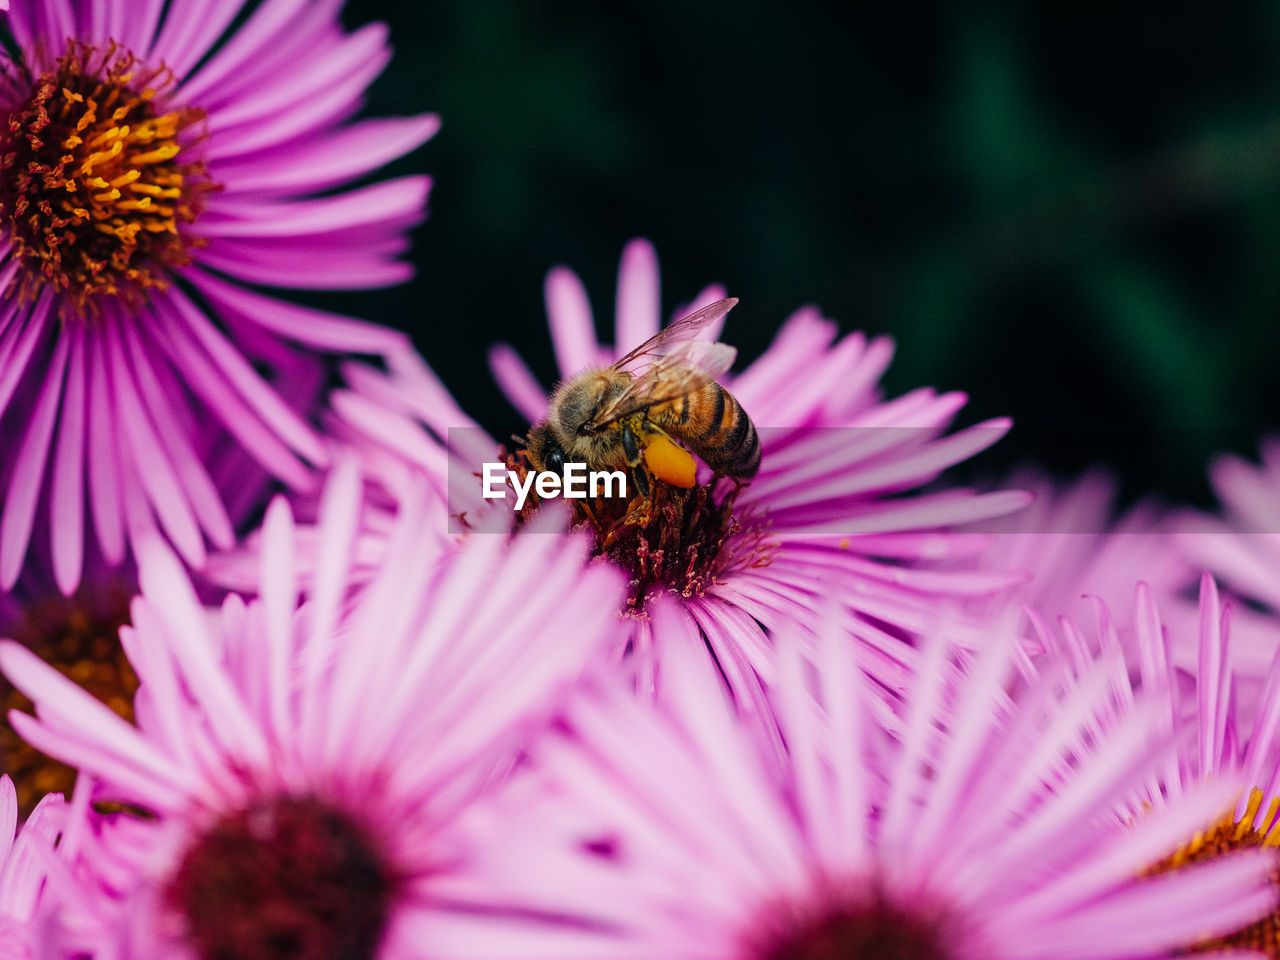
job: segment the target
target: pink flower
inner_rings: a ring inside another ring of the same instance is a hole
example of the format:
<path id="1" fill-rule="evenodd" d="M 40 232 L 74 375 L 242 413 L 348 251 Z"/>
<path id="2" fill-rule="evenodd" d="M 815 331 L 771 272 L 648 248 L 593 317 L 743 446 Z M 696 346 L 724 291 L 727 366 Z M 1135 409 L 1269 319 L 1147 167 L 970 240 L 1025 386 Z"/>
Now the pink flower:
<path id="1" fill-rule="evenodd" d="M 1262 677 L 1235 669 L 1232 642 L 1234 609 L 1221 601 L 1214 579 L 1207 573 L 1201 576 L 1198 623 L 1176 625 L 1171 631 L 1162 619 L 1151 586 L 1140 581 L 1133 595 L 1131 624 L 1113 619 L 1105 604 L 1094 598 L 1098 625 L 1096 641 L 1068 624 L 1057 637 L 1042 620 L 1036 625 L 1051 655 L 1043 661 L 1047 672 L 1096 673 L 1095 663 L 1109 661 L 1108 697 L 1096 707 L 1089 724 L 1105 735 L 1131 722 L 1143 702 L 1156 705 L 1155 718 L 1163 736 L 1180 736 L 1180 748 L 1153 767 L 1145 779 L 1133 782 L 1117 808 L 1124 820 L 1141 822 L 1177 808 L 1186 798 L 1224 781 L 1238 786 L 1234 805 L 1185 823 L 1183 836 L 1145 870 L 1150 874 L 1178 873 L 1193 863 L 1220 863 L 1242 851 L 1263 849 L 1274 855 L 1280 846 L 1280 658 L 1276 658 Z M 1208 911 L 1191 902 L 1185 909 L 1205 921 L 1196 948 L 1255 949 L 1272 958 L 1280 953 L 1280 912 L 1275 905 L 1262 917 L 1244 917 L 1234 926 L 1211 933 Z M 1082 748 L 1077 761 L 1084 767 L 1093 763 L 1092 749 Z M 1188 668 L 1176 665 L 1178 652 L 1189 649 Z M 1081 687 L 1094 681 L 1076 678 Z"/>
<path id="2" fill-rule="evenodd" d="M 0 287 L 9 295 L 0 317 L 0 434 L 9 452 L 0 484 L 0 588 L 16 582 L 37 522 L 47 530 L 58 585 L 69 593 L 79 580 L 89 520 L 104 558 L 116 565 L 139 539 L 158 527 L 188 563 L 201 565 L 208 544 L 225 548 L 233 542 L 232 496 L 220 489 L 209 451 L 211 421 L 229 433 L 240 450 L 287 487 L 306 488 L 329 455 L 296 403 L 298 367 L 326 353 L 383 353 L 404 347 L 401 333 L 294 305 L 250 287 L 363 288 L 399 282 L 408 276 L 406 230 L 421 218 L 429 180 L 415 175 L 344 191 L 343 186 L 423 143 L 439 126 L 435 116 L 347 123 L 390 55 L 381 24 L 344 34 L 332 6 L 265 0 L 238 24 L 244 0 L 219 0 L 193 11 L 156 2 L 60 0 L 15 8 L 6 19 L 18 52 L 0 68 L 0 106 L 6 115 L 0 177 Z"/>
<path id="3" fill-rule="evenodd" d="M 762 705 L 763 689 L 775 676 L 769 633 L 791 623 L 811 624 L 815 606 L 830 596 L 852 611 L 861 662 L 884 684 L 901 689 L 919 656 L 905 637 L 927 631 L 936 620 L 938 604 L 993 592 L 1009 584 L 1010 576 L 982 571 L 944 569 L 941 563 L 985 547 L 984 535 L 951 533 L 948 528 L 1007 514 L 1029 503 L 1029 495 L 1011 491 L 983 494 L 955 487 L 915 493 L 935 481 L 945 469 L 988 447 L 1003 435 L 1010 423 L 1000 418 L 947 434 L 952 420 L 965 401 L 963 394 L 920 389 L 891 401 L 881 401 L 877 381 L 891 358 L 892 343 L 855 334 L 838 339 L 836 326 L 808 307 L 791 316 L 766 352 L 739 374 L 721 379 L 757 426 L 763 451 L 759 473 L 729 502 L 724 485 L 714 488 L 691 533 L 677 544 L 665 544 L 662 564 L 654 562 L 655 542 L 605 552 L 631 574 L 636 601 L 664 592 L 673 593 L 707 644 L 739 699 Z M 618 284 L 614 347 L 599 344 L 585 291 L 574 274 L 560 267 L 548 276 L 545 295 L 560 376 L 570 377 L 589 367 L 610 364 L 661 328 L 656 255 L 647 241 L 633 241 L 623 253 Z M 547 416 L 547 393 L 510 347 L 498 346 L 490 354 L 495 376 L 516 408 L 533 423 Z M 642 684 L 652 686 L 658 673 L 649 627 L 637 620 L 630 645 L 639 658 Z M 723 294 L 710 287 L 691 306 L 705 305 Z M 717 340 L 720 325 L 713 325 L 703 336 Z"/>
<path id="4" fill-rule="evenodd" d="M 1004 479 L 1005 484 L 1034 494 L 1034 502 L 1024 510 L 986 525 L 992 536 L 992 545 L 979 558 L 982 569 L 1006 572 L 1019 579 L 1011 590 L 983 601 L 987 611 L 992 613 L 1009 604 L 1027 605 L 1045 617 L 1080 616 L 1089 612 L 1087 596 L 1104 599 L 1118 623 L 1130 623 L 1135 571 L 1140 571 L 1159 597 L 1171 597 L 1185 586 L 1190 576 L 1188 567 L 1169 546 L 1172 531 L 1164 513 L 1153 503 L 1140 503 L 1118 518 L 1114 515 L 1116 484 L 1104 471 L 1092 470 L 1069 482 L 1056 483 L 1037 469 L 1023 467 Z"/>
<path id="5" fill-rule="evenodd" d="M 854 662 L 848 635 L 828 619 L 809 663 L 800 651 L 811 645 L 791 630 L 778 636 L 779 680 L 772 693 L 788 755 L 782 767 L 726 700 L 714 672 L 683 645 L 664 652 L 671 669 L 658 704 L 639 702 L 605 681 L 573 701 L 563 731 L 536 744 L 531 761 L 539 781 L 520 781 L 477 828 L 488 831 L 491 851 L 477 885 L 525 911 L 521 918 L 453 918 L 434 943 L 440 958 L 714 958 L 718 960 L 905 956 L 946 960 L 1157 957 L 1254 920 L 1275 905 L 1274 852 L 1257 850 L 1149 879 L 1141 872 L 1236 797 L 1230 776 L 1198 786 L 1127 828 L 1112 811 L 1167 763 L 1176 744 L 1158 697 L 1140 694 L 1124 721 L 1099 730 L 1094 717 L 1107 708 L 1114 660 L 1099 658 L 1082 669 L 1079 685 L 1063 685 L 1061 673 L 1052 671 L 1011 700 L 1004 689 L 1016 640 L 997 623 L 967 673 L 957 674 L 940 635 L 923 646 L 921 667 L 907 692 L 903 730 L 895 737 L 871 721 L 872 697 Z M 664 602 L 655 617 L 660 640 L 674 612 Z M 1079 761 L 1078 742 L 1093 745 L 1086 761 Z"/>
<path id="6" fill-rule="evenodd" d="M 919 656 L 907 639 L 934 624 L 938 604 L 987 595 L 1008 587 L 1020 574 L 944 567 L 987 546 L 987 535 L 951 533 L 948 527 L 1003 515 L 1029 502 L 1021 492 L 980 494 L 958 488 L 901 496 L 934 481 L 946 467 L 984 448 L 1004 434 L 1009 422 L 997 420 L 945 435 L 965 397 L 922 389 L 891 402 L 879 403 L 877 381 L 892 353 L 890 342 L 853 335 L 837 341 L 835 325 L 804 309 L 789 320 L 767 353 L 738 376 L 722 378 L 759 428 L 764 451 L 760 473 L 732 500 L 723 481 L 687 519 L 690 531 L 678 545 L 628 542 L 598 551 L 630 577 L 633 587 L 614 657 L 630 656 L 641 687 L 653 691 L 660 669 L 644 607 L 647 597 L 673 593 L 687 615 L 682 630 L 692 644 L 708 644 L 736 696 L 767 719 L 764 690 L 775 674 L 769 632 L 791 622 L 809 623 L 824 589 L 857 613 L 854 627 L 863 663 L 888 687 L 902 688 Z M 382 517 L 370 517 L 368 529 L 383 528 L 406 477 L 420 470 L 449 501 L 451 525 L 434 536 L 509 530 L 513 521 L 511 502 L 481 498 L 481 464 L 498 459 L 498 443 L 463 413 L 422 359 L 407 352 L 390 357 L 386 372 L 355 362 L 344 367 L 347 386 L 331 395 L 327 433 L 358 452 L 386 499 Z M 660 329 L 656 255 L 645 241 L 635 241 L 624 252 L 619 278 L 616 348 L 598 345 L 586 296 L 576 277 L 564 268 L 553 271 L 546 283 L 555 353 L 565 376 L 612 361 Z M 547 393 L 510 349 L 500 345 L 490 355 L 496 378 L 518 409 L 533 423 L 547 413 Z M 243 582 L 244 554 L 214 564 L 219 579 Z M 695 303 L 713 302 L 722 292 L 708 287 Z M 983 639 L 976 627 L 962 638 L 976 646 Z M 720 332 L 715 324 L 702 333 L 712 339 Z"/>
<path id="7" fill-rule="evenodd" d="M 420 956 L 472 855 L 453 828 L 459 814 L 504 767 L 612 630 L 621 584 L 607 568 L 582 569 L 587 545 L 577 536 L 476 537 L 447 557 L 421 532 L 428 493 L 407 494 L 377 575 L 354 593 L 349 579 L 360 507 L 358 470 L 345 460 L 328 482 L 317 529 L 314 587 L 299 606 L 296 566 L 299 547 L 290 510 L 277 498 L 265 517 L 258 601 L 231 595 L 217 612 L 203 610 L 177 559 L 153 539 L 139 549 L 142 591 L 123 639 L 141 681 L 136 703 L 137 726 L 129 725 L 17 644 L 0 645 L 0 668 L 37 703 L 39 719 L 14 713 L 12 723 L 32 744 L 92 777 L 94 799 L 137 805 L 153 816 L 102 815 L 81 848 L 94 912 L 108 920 L 102 943 L 122 956 L 269 956 L 285 942 L 295 958 Z"/>
<path id="8" fill-rule="evenodd" d="M 7 960 L 22 960 L 45 955 L 44 950 L 56 934 L 49 921 L 54 905 L 70 885 L 70 875 L 54 850 L 61 840 L 62 855 L 74 840 L 69 817 L 70 808 L 60 795 L 50 795 L 41 802 L 22 826 L 18 827 L 18 804 L 13 784 L 7 775 L 0 777 L 0 956 Z"/>
<path id="9" fill-rule="evenodd" d="M 1260 442 L 1261 462 L 1256 465 L 1234 455 L 1222 455 L 1211 465 L 1210 479 L 1222 505 L 1221 516 L 1187 513 L 1182 516 L 1177 544 L 1185 561 L 1194 569 L 1210 569 L 1226 591 L 1247 601 L 1233 606 L 1234 654 L 1238 670 L 1247 677 L 1262 678 L 1280 641 L 1280 542 L 1280 437 L 1270 437 Z"/>

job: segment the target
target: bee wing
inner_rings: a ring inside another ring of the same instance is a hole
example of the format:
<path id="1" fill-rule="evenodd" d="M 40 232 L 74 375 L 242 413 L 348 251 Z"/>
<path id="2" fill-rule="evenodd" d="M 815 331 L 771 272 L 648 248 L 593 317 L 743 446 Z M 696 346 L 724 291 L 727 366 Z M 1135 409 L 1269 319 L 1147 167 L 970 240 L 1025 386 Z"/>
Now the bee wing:
<path id="1" fill-rule="evenodd" d="M 716 301 L 674 322 L 618 360 L 612 367 L 619 370 L 632 368 L 644 358 L 668 354 L 678 344 L 693 341 L 702 329 L 721 318 L 738 303 L 738 298 L 729 298 Z"/>
<path id="2" fill-rule="evenodd" d="M 724 343 L 695 340 L 677 344 L 636 375 L 622 392 L 592 418 L 593 427 L 600 428 L 645 408 L 681 397 L 718 379 L 729 370 L 736 356 L 736 349 Z"/>

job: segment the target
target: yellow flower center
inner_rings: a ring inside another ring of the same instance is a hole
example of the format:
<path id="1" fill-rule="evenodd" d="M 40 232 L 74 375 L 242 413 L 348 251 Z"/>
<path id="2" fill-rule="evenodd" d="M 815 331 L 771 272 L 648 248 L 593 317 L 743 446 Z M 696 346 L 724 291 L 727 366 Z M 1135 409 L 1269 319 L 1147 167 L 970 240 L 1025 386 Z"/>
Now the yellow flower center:
<path id="1" fill-rule="evenodd" d="M 140 683 L 117 637 L 120 626 L 128 622 L 128 593 L 122 586 L 92 600 L 85 590 L 70 598 L 56 596 L 29 606 L 20 622 L 7 628 L 10 636 L 100 700 L 120 716 L 133 722 L 133 698 Z M 0 770 L 9 774 L 16 788 L 20 817 L 25 818 L 44 795 L 57 791 L 68 797 L 75 781 L 76 770 L 41 753 L 20 738 L 6 721 L 0 725 Z M 32 712 L 31 700 L 7 683 L 0 681 L 5 719 L 12 709 Z"/>
<path id="2" fill-rule="evenodd" d="M 31 300 L 48 284 L 65 294 L 79 315 L 93 310 L 93 299 L 110 294 L 140 302 L 144 291 L 168 286 L 167 269 L 188 264 L 194 239 L 182 230 L 199 215 L 203 194 L 214 188 L 201 161 L 189 157 L 191 147 L 202 135 L 192 128 L 204 119 L 204 111 L 192 108 L 161 109 L 157 106 L 176 81 L 166 68 L 146 68 L 131 54 L 113 45 L 104 51 L 73 42 L 53 69 L 36 78 L 10 78 L 10 87 L 31 90 L 26 101 L 11 109 L 0 135 L 0 222 L 7 226 L 14 255 L 24 268 L 10 291 Z"/>
<path id="3" fill-rule="evenodd" d="M 1275 816 L 1280 809 L 1280 797 L 1273 798 L 1261 823 L 1272 825 L 1264 832 L 1254 826 L 1263 800 L 1262 790 L 1254 787 L 1250 792 L 1247 808 L 1239 819 L 1231 811 L 1204 830 L 1198 832 L 1184 845 L 1146 871 L 1150 875 L 1169 873 L 1187 864 L 1207 861 L 1244 849 L 1266 847 L 1280 847 L 1280 823 Z M 1189 953 L 1236 949 L 1256 951 L 1276 960 L 1280 960 L 1280 910 L 1276 910 L 1257 921 L 1229 935 L 1196 944 Z M 1272 876 L 1272 882 L 1280 888 L 1280 867 Z"/>

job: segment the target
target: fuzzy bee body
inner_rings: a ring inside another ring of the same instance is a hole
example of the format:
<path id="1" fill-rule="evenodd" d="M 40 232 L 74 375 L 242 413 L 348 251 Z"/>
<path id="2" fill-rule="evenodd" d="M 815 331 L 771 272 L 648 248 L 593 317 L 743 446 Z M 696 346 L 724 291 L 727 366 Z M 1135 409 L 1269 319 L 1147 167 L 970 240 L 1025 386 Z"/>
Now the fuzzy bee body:
<path id="1" fill-rule="evenodd" d="M 739 402 L 715 380 L 730 368 L 736 352 L 726 345 L 693 339 L 701 328 L 724 316 L 737 300 L 720 300 L 677 321 L 606 369 L 584 372 L 560 384 L 551 399 L 547 418 L 530 428 L 526 450 L 534 469 L 560 471 L 566 462 L 585 462 L 590 470 L 630 469 L 642 494 L 648 492 L 648 473 L 675 486 L 693 487 L 695 467 L 691 457 L 675 441 L 680 441 L 718 474 L 741 480 L 753 478 L 760 464 L 760 441 L 754 426 Z"/>
<path id="2" fill-rule="evenodd" d="M 758 471 L 760 460 L 760 446 L 758 434 L 751 420 L 735 397 L 718 383 L 713 381 L 676 399 L 650 408 L 649 418 L 671 436 L 679 438 L 715 472 L 734 478 L 749 479 Z"/>

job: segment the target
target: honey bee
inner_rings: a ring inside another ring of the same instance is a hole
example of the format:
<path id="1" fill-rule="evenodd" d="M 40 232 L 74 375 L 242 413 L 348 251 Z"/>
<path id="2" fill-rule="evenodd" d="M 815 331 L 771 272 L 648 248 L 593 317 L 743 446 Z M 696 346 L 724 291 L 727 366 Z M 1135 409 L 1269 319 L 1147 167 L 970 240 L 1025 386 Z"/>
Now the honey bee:
<path id="1" fill-rule="evenodd" d="M 605 369 L 588 370 L 562 382 L 552 394 L 547 418 L 529 428 L 527 456 L 534 469 L 561 472 L 566 462 L 584 462 L 589 470 L 620 470 L 628 467 L 642 496 L 650 494 L 650 475 L 679 488 L 695 487 L 696 463 L 679 441 L 717 473 L 740 481 L 752 478 L 758 470 L 761 450 L 756 428 L 738 401 L 716 381 L 731 367 L 737 351 L 729 345 L 694 339 L 701 330 L 722 318 L 738 301 L 732 298 L 719 300 L 676 321 Z"/>

